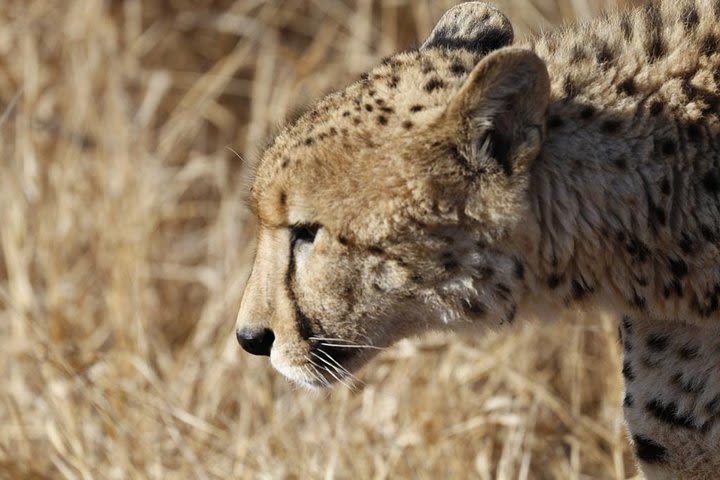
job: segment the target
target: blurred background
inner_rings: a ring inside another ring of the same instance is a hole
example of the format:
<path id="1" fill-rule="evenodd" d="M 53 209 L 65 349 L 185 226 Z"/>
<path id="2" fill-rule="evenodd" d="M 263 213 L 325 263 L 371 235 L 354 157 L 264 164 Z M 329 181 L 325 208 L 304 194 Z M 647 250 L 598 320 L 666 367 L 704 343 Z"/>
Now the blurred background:
<path id="1" fill-rule="evenodd" d="M 629 478 L 636 475 L 622 422 L 620 360 L 615 321 L 600 315 L 559 319 L 552 325 L 527 324 L 480 338 L 430 336 L 391 348 L 358 374 L 364 385 L 315 394 L 293 388 L 262 359 L 242 354 L 233 337 L 235 317 L 252 260 L 254 225 L 244 202 L 250 171 L 265 141 L 292 111 L 353 80 L 385 55 L 416 45 L 453 1 L 405 0 L 0 0 L 0 441 L 0 479 L 246 478 L 250 479 L 519 478 Z M 518 40 L 577 18 L 584 19 L 628 2 L 581 0 L 504 0 L 496 3 L 513 20 Z"/>

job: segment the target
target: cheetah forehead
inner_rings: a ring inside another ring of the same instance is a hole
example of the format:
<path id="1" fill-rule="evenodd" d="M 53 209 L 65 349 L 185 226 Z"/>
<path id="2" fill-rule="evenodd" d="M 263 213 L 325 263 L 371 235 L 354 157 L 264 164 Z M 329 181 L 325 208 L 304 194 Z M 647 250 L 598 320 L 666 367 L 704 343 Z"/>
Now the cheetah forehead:
<path id="1" fill-rule="evenodd" d="M 506 17 L 494 7 L 481 2 L 467 2 L 449 9 L 420 48 L 388 57 L 359 80 L 343 90 L 329 95 L 281 132 L 259 161 L 251 193 L 251 203 L 258 214 L 262 204 L 271 203 L 265 210 L 275 214 L 275 220 L 268 223 L 288 222 L 288 203 L 298 203 L 299 191 L 320 190 L 329 186 L 327 195 L 357 193 L 358 186 L 372 186 L 379 192 L 402 185 L 401 175 L 410 177 L 417 164 L 406 160 L 417 160 L 427 155 L 428 145 L 439 146 L 450 128 L 441 122 L 442 114 L 480 60 L 490 52 L 511 44 L 513 40 L 512 27 Z M 386 184 L 377 184 L 377 178 L 383 179 Z M 389 168 L 394 174 L 387 175 Z"/>
<path id="2" fill-rule="evenodd" d="M 387 58 L 360 79 L 343 90 L 328 95 L 282 131 L 263 155 L 257 170 L 252 193 L 257 196 L 276 179 L 294 175 L 298 172 L 322 169 L 325 162 L 347 162 L 365 152 L 372 151 L 372 158 L 382 159 L 385 153 L 397 153 L 403 143 L 432 142 L 432 130 L 428 131 L 427 127 L 434 125 L 479 60 L 478 55 L 467 50 L 434 49 L 405 52 Z"/>

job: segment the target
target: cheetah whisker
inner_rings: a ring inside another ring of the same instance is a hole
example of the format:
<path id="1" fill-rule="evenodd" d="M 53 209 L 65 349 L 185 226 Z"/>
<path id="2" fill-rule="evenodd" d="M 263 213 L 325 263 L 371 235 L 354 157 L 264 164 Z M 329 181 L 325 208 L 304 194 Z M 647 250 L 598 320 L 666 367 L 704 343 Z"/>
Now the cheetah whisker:
<path id="1" fill-rule="evenodd" d="M 352 386 L 344 381 L 342 380 L 348 376 L 340 370 L 339 370 L 326 360 L 318 355 L 314 352 L 311 352 L 311 356 L 312 355 L 322 362 L 335 369 L 340 377 L 339 377 L 331 370 L 325 366 L 320 364 L 317 364 L 313 361 L 312 363 L 323 370 L 327 372 L 340 383 L 341 383 L 349 389 L 353 390 Z"/>
<path id="2" fill-rule="evenodd" d="M 324 375 L 322 375 L 321 371 L 328 371 L 332 376 L 332 372 L 330 372 L 324 367 L 315 362 L 314 360 L 307 356 L 305 356 L 307 362 L 310 368 L 316 373 L 315 377 L 325 386 L 330 386 L 330 383 Z M 339 381 L 341 380 L 334 377 Z"/>
<path id="3" fill-rule="evenodd" d="M 320 348 L 318 348 L 317 351 L 325 356 L 332 364 L 336 365 L 334 368 L 340 373 L 353 382 L 354 387 L 356 383 L 364 386 L 364 382 L 358 378 L 353 374 L 346 368 L 340 364 L 337 360 L 333 358 L 331 354 L 327 352 Z M 323 359 L 324 363 L 328 363 L 327 361 Z"/>
<path id="4" fill-rule="evenodd" d="M 351 340 L 341 338 L 325 337 L 319 337 L 311 336 L 308 340 L 319 341 L 341 342 L 348 344 L 355 344 L 357 343 Z"/>
<path id="5" fill-rule="evenodd" d="M 330 382 L 320 373 L 319 366 L 314 363 L 311 363 L 310 367 L 311 366 L 312 370 L 316 372 L 316 377 L 325 387 L 329 387 L 330 386 Z"/>
<path id="6" fill-rule="evenodd" d="M 372 345 L 362 345 L 360 344 L 346 345 L 330 343 L 320 343 L 320 345 L 324 346 L 344 348 L 363 348 L 368 349 L 385 350 L 385 348 Z"/>
<path id="7" fill-rule="evenodd" d="M 309 366 L 305 365 L 303 366 L 303 370 L 307 372 L 311 378 L 318 381 L 322 383 L 322 379 L 312 370 L 311 370 Z"/>
<path id="8" fill-rule="evenodd" d="M 343 380 L 342 376 L 338 377 L 334 372 L 325 366 L 320 364 L 315 363 L 314 361 L 310 360 L 311 364 L 314 369 L 319 369 L 326 372 L 333 377 L 336 381 L 340 383 L 350 390 L 354 390 L 348 383 Z M 323 362 L 327 363 L 326 361 L 313 352 L 310 353 Z M 324 379 L 326 385 L 329 385 L 329 381 L 326 379 Z"/>
<path id="9" fill-rule="evenodd" d="M 325 385 L 325 379 L 319 373 L 315 367 L 314 364 L 310 358 L 306 356 L 305 358 L 308 364 L 304 365 L 303 369 L 307 370 L 311 377 L 312 378 Z"/>

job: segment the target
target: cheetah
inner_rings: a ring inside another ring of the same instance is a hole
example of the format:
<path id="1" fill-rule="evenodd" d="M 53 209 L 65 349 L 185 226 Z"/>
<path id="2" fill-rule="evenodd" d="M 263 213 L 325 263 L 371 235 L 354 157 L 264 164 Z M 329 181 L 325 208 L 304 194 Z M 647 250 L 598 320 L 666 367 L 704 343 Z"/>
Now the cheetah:
<path id="1" fill-rule="evenodd" d="M 533 315 L 552 317 L 567 307 L 605 310 L 617 315 L 624 354 L 625 418 L 639 465 L 647 478 L 716 478 L 720 467 L 720 81 L 720 0 L 665 0 L 514 44 L 513 27 L 501 11 L 480 2 L 467 2 L 450 9 L 419 48 L 390 56 L 350 86 L 326 97 L 280 132 L 260 158 L 250 192 L 250 206 L 259 223 L 255 263 L 239 309 L 236 338 L 251 354 L 268 355 L 273 366 L 292 381 L 315 388 L 342 381 L 372 358 L 378 348 L 429 330 L 480 331 Z"/>

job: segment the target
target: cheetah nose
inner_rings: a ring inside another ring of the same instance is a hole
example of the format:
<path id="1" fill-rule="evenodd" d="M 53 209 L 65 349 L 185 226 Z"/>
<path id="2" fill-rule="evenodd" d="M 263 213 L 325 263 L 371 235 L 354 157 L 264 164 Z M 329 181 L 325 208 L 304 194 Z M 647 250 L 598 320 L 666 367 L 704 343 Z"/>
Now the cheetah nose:
<path id="1" fill-rule="evenodd" d="M 258 355 L 270 356 L 271 348 L 275 338 L 273 331 L 267 328 L 256 329 L 254 328 L 240 328 L 236 330 L 236 338 L 244 350 L 251 354 Z"/>

